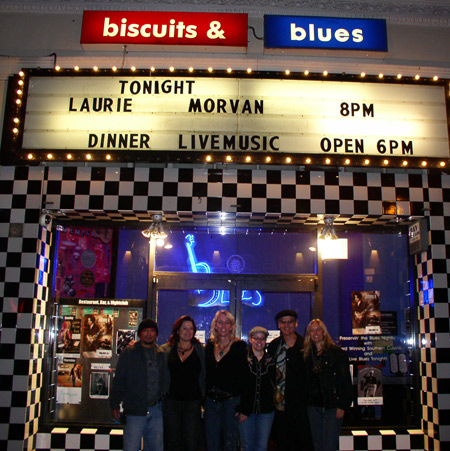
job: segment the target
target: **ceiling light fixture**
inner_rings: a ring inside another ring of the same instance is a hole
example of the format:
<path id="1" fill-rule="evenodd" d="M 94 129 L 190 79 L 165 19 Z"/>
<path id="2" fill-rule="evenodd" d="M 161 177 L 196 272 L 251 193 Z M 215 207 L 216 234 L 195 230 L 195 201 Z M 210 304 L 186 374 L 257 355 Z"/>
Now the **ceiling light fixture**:
<path id="1" fill-rule="evenodd" d="M 334 218 L 330 216 L 325 216 L 324 219 L 324 223 L 325 225 L 320 234 L 318 238 L 322 240 L 336 240 L 339 238 L 338 237 L 335 231 L 333 223 L 334 222 Z"/>
<path id="2" fill-rule="evenodd" d="M 164 239 L 168 237 L 164 230 L 162 224 L 162 214 L 154 214 L 153 216 L 151 225 L 147 228 L 141 232 L 144 237 L 150 240 L 152 238 L 156 239 L 159 245 L 164 245 Z M 160 243 L 162 239 L 162 244 Z"/>

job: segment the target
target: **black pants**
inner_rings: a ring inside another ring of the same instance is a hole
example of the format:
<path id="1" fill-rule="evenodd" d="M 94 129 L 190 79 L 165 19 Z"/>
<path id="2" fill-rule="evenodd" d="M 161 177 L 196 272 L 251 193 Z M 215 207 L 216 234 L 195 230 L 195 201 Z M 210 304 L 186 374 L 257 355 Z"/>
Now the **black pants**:
<path id="1" fill-rule="evenodd" d="M 179 401 L 168 398 L 163 400 L 164 425 L 165 449 L 172 451 L 199 451 L 202 440 L 201 405 L 201 401 Z"/>
<path id="2" fill-rule="evenodd" d="M 284 412 L 275 410 L 275 416 L 272 428 L 272 436 L 278 447 L 278 451 L 312 451 L 313 449 L 311 434 L 306 408 L 299 408 L 294 411 Z"/>

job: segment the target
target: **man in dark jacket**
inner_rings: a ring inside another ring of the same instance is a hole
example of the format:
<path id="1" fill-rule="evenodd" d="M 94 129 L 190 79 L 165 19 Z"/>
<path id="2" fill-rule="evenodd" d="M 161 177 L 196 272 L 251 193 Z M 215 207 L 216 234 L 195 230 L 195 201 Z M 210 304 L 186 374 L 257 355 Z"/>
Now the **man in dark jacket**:
<path id="1" fill-rule="evenodd" d="M 163 451 L 163 421 L 161 401 L 165 390 L 164 381 L 164 371 L 165 366 L 164 353 L 156 343 L 158 332 L 157 323 L 150 319 L 144 319 L 140 324 L 138 330 L 139 341 L 132 346 L 128 347 L 121 352 L 112 385 L 110 401 L 113 417 L 116 421 L 120 420 L 120 405 L 122 401 L 125 418 L 124 435 L 124 451 L 136 451 L 141 449 L 141 439 L 144 438 L 144 449 L 150 449 L 154 451 Z"/>
<path id="2" fill-rule="evenodd" d="M 268 344 L 268 352 L 276 361 L 277 376 L 275 391 L 275 417 L 272 430 L 275 439 L 281 451 L 303 450 L 312 450 L 312 442 L 306 407 L 307 396 L 305 379 L 306 369 L 302 352 L 304 338 L 295 331 L 298 326 L 297 312 L 290 310 L 282 310 L 275 317 L 281 336 Z"/>

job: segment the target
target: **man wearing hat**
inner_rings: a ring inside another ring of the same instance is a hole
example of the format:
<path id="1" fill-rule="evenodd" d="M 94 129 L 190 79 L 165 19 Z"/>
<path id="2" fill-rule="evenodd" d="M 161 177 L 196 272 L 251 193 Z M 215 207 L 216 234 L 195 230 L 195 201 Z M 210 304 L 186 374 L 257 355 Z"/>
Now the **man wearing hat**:
<path id="1" fill-rule="evenodd" d="M 124 434 L 124 451 L 136 451 L 141 449 L 141 440 L 144 439 L 144 449 L 150 449 L 154 451 L 163 451 L 163 420 L 161 402 L 165 389 L 164 384 L 165 377 L 164 372 L 164 352 L 156 343 L 158 332 L 157 323 L 151 319 L 146 319 L 139 323 L 138 332 L 139 341 L 123 350 L 120 354 L 112 384 L 110 403 L 113 417 L 116 421 L 120 421 L 120 403 L 122 403 L 125 417 Z"/>
<path id="2" fill-rule="evenodd" d="M 298 320 L 297 312 L 293 310 L 281 310 L 275 317 L 281 336 L 269 343 L 268 352 L 276 361 L 275 411 L 275 417 L 272 432 L 280 450 L 284 451 L 301 450 L 313 450 L 312 443 L 306 408 L 305 364 L 302 351 L 304 342 L 304 338 L 295 331 L 298 326 Z"/>

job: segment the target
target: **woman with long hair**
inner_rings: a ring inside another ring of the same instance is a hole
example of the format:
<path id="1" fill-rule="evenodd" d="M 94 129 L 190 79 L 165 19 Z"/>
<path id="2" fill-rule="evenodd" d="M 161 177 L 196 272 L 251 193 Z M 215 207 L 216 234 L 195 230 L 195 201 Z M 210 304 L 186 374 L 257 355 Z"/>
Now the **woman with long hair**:
<path id="1" fill-rule="evenodd" d="M 200 448 L 200 440 L 202 428 L 201 423 L 201 406 L 204 395 L 205 385 L 205 359 L 203 346 L 195 336 L 197 329 L 194 319 L 186 315 L 176 319 L 168 342 L 162 346 L 166 355 L 167 369 L 167 382 L 168 392 L 163 402 L 164 422 L 164 427 L 166 446 L 169 451 L 181 450 L 196 451 Z"/>
<path id="2" fill-rule="evenodd" d="M 232 314 L 225 310 L 219 310 L 212 319 L 210 337 L 205 347 L 206 367 L 205 433 L 207 449 L 213 451 L 219 450 L 230 451 L 237 450 L 238 442 L 238 417 L 236 413 L 236 407 L 239 403 L 242 386 L 241 382 L 247 362 L 247 356 L 246 343 L 235 336 L 236 323 Z"/>
<path id="3" fill-rule="evenodd" d="M 352 383 L 347 355 L 340 347 L 335 344 L 322 320 L 314 319 L 308 325 L 306 329 L 303 353 L 307 369 L 308 405 L 308 413 L 313 442 L 315 451 L 335 451 L 338 447 L 339 435 L 346 409 L 350 407 L 352 402 Z"/>

